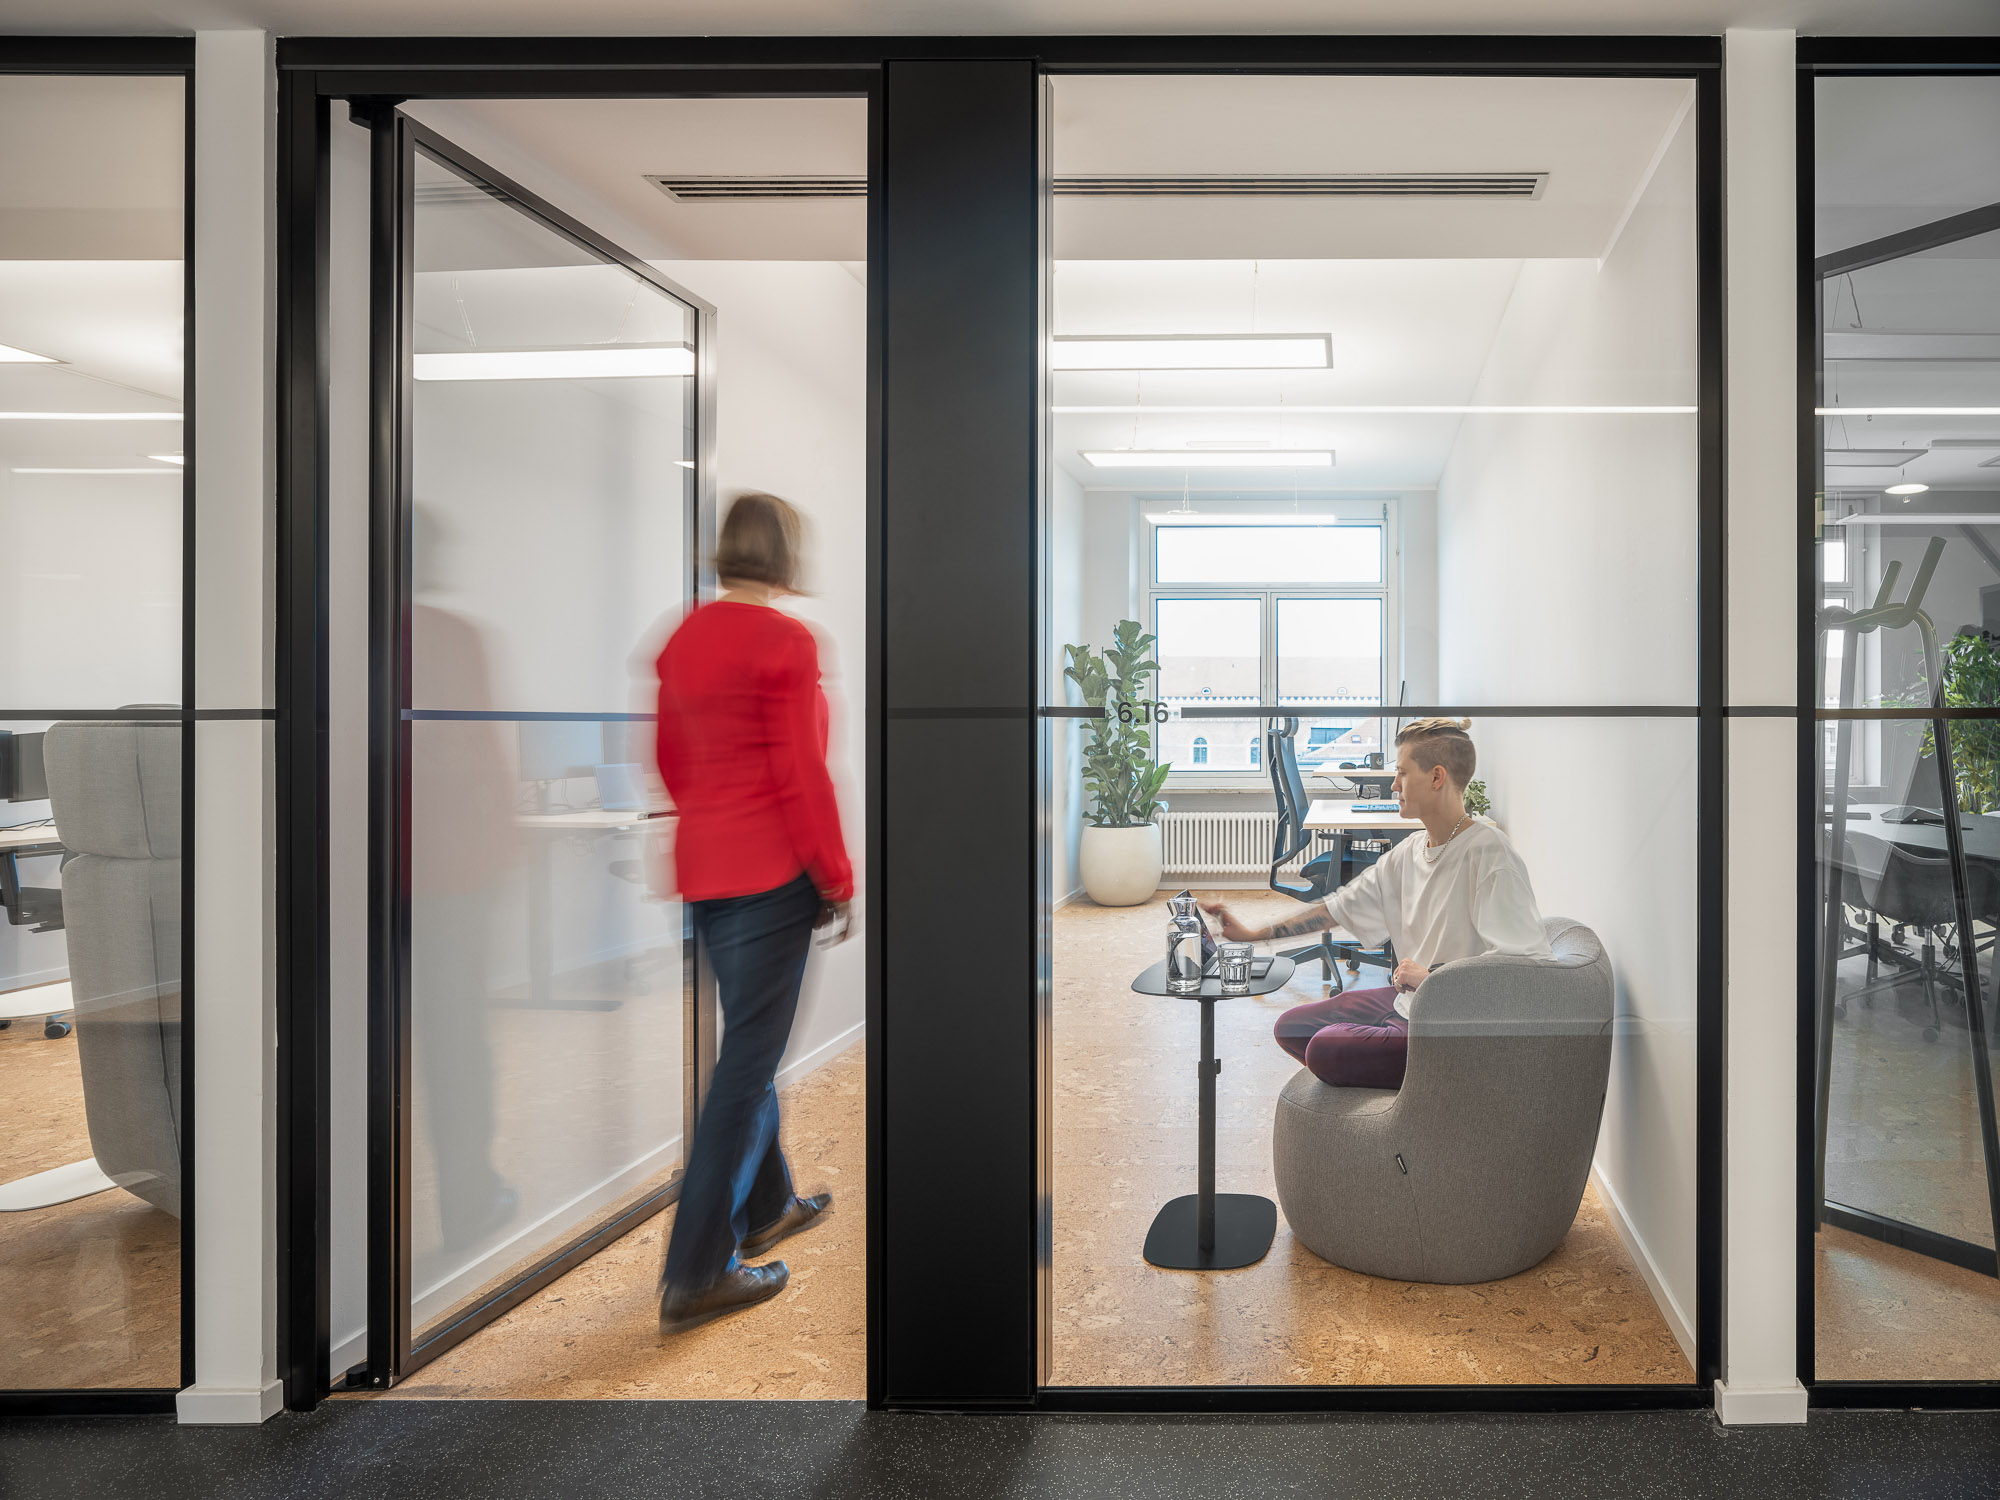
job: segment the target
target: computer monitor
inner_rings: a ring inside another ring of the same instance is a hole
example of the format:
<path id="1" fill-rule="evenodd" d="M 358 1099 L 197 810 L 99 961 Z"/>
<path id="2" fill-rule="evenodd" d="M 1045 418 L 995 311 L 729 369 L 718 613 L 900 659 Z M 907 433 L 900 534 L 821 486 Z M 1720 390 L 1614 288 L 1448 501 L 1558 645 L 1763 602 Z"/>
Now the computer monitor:
<path id="1" fill-rule="evenodd" d="M 593 775 L 596 766 L 604 762 L 602 726 L 597 720 L 526 721 L 519 725 L 519 777 L 524 782 L 554 781 Z"/>
<path id="2" fill-rule="evenodd" d="M 44 733 L 22 733 L 0 730 L 0 800 L 30 802 L 48 800 L 48 791 L 44 758 Z"/>

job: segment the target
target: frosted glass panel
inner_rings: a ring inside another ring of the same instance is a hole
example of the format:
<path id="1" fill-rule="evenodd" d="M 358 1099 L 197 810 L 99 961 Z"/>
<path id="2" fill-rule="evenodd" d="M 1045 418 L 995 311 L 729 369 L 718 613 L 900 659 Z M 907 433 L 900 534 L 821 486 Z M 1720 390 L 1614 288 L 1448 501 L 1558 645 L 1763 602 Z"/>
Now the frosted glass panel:
<path id="1" fill-rule="evenodd" d="M 515 206 L 419 155 L 416 187 L 409 726 L 412 1329 L 422 1331 L 670 1180 L 682 1157 L 685 994 L 682 906 L 665 884 L 671 826 L 653 765 L 651 660 L 688 601 L 686 540 L 694 493 L 694 313 L 683 303 L 622 267 L 604 263 Z"/>

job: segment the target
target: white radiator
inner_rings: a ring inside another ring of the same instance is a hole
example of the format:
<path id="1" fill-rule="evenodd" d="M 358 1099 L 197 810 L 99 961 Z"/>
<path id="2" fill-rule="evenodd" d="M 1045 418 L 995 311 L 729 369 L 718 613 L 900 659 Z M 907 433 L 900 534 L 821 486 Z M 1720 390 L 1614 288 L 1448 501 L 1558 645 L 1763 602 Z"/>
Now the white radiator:
<path id="1" fill-rule="evenodd" d="M 1164 861 L 1163 878 L 1184 885 L 1191 876 L 1257 876 L 1260 886 L 1268 875 L 1277 819 L 1275 811 L 1253 812 L 1168 812 L 1161 820 Z M 1288 873 L 1295 873 L 1300 865 L 1322 850 L 1311 845 L 1282 868 Z"/>

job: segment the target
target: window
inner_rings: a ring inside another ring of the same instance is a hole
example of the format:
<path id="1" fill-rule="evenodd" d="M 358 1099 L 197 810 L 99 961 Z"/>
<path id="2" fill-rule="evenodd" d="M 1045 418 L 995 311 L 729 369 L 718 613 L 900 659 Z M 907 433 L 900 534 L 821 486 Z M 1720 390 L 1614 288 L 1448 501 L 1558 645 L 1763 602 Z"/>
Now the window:
<path id="1" fill-rule="evenodd" d="M 1394 654 L 1390 570 L 1392 512 L 1387 504 L 1370 507 L 1367 517 L 1310 516 L 1301 524 L 1154 521 L 1150 525 L 1150 611 L 1161 669 L 1158 691 L 1167 704 L 1203 712 L 1167 722 L 1158 732 L 1159 755 L 1171 764 L 1220 779 L 1261 777 L 1262 720 L 1217 718 L 1212 711 L 1223 706 L 1351 706 L 1354 713 L 1303 719 L 1296 742 L 1302 770 L 1351 762 L 1381 748 L 1381 722 L 1362 712 L 1382 705 Z"/>

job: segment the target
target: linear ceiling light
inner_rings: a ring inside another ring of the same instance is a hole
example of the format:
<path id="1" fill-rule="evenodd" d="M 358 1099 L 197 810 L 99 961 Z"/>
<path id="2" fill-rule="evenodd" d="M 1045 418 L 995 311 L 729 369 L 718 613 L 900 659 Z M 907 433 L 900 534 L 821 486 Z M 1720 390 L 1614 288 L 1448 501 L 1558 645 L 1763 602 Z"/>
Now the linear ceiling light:
<path id="1" fill-rule="evenodd" d="M 177 466 L 184 466 L 184 455 L 180 453 L 147 454 L 147 457 L 155 461 Z"/>
<path id="2" fill-rule="evenodd" d="M 163 421 L 179 422 L 183 420 L 182 413 L 151 411 L 147 412 L 115 411 L 90 412 L 0 411 L 0 420 L 33 421 Z"/>
<path id="3" fill-rule="evenodd" d="M 16 474 L 39 475 L 158 475 L 179 477 L 179 471 L 169 468 L 134 468 L 112 467 L 101 468 L 81 467 L 74 468 L 52 467 L 15 467 L 10 471 Z"/>
<path id="4" fill-rule="evenodd" d="M 694 353 L 686 345 L 608 346 L 585 348 L 522 350 L 488 350 L 421 353 L 414 355 L 414 373 L 417 380 L 444 381 L 579 379 L 686 376 L 694 374 Z"/>
<path id="5" fill-rule="evenodd" d="M 10 345 L 0 344 L 0 364 L 18 364 L 61 363 L 51 357 L 34 353 Z"/>
<path id="6" fill-rule="evenodd" d="M 1083 452 L 1082 456 L 1096 468 L 1246 468 L 1250 467 L 1311 468 L 1333 466 L 1335 454 L 1330 450 L 1285 450 L 1265 449 L 1243 450 L 1104 450 Z"/>
<path id="7" fill-rule="evenodd" d="M 1930 487 L 1926 484 L 1913 482 L 1890 485 L 1885 488 L 1885 494 L 1905 496 L 1927 492 Z"/>
<path id="8" fill-rule="evenodd" d="M 1249 513 L 1243 514 L 1189 511 L 1144 512 L 1146 522 L 1158 526 L 1212 526 L 1361 527 L 1381 527 L 1380 519 L 1343 518 L 1317 513 Z"/>
<path id="9" fill-rule="evenodd" d="M 1330 334 L 1245 335 L 1058 336 L 1052 341 L 1051 368 L 1058 371 L 1327 369 L 1332 367 Z"/>
<path id="10" fill-rule="evenodd" d="M 2000 407 L 1986 406 L 1982 407 L 1817 407 L 1814 414 L 1821 416 L 1983 416 L 1987 417 L 2000 416 Z"/>
<path id="11" fill-rule="evenodd" d="M 1854 514 L 1832 523 L 1843 527 L 1880 526 L 1936 526 L 1957 525 L 2000 526 L 2000 514 L 1918 513 L 1899 513 L 1895 514 Z"/>
<path id="12" fill-rule="evenodd" d="M 1277 405 L 1176 405 L 1152 404 L 1094 405 L 1054 405 L 1051 409 L 1053 415 L 1192 415 L 1196 414 L 1371 415 L 1691 415 L 1699 410 L 1694 406 L 1473 405 L 1335 405 L 1294 403 Z"/>

